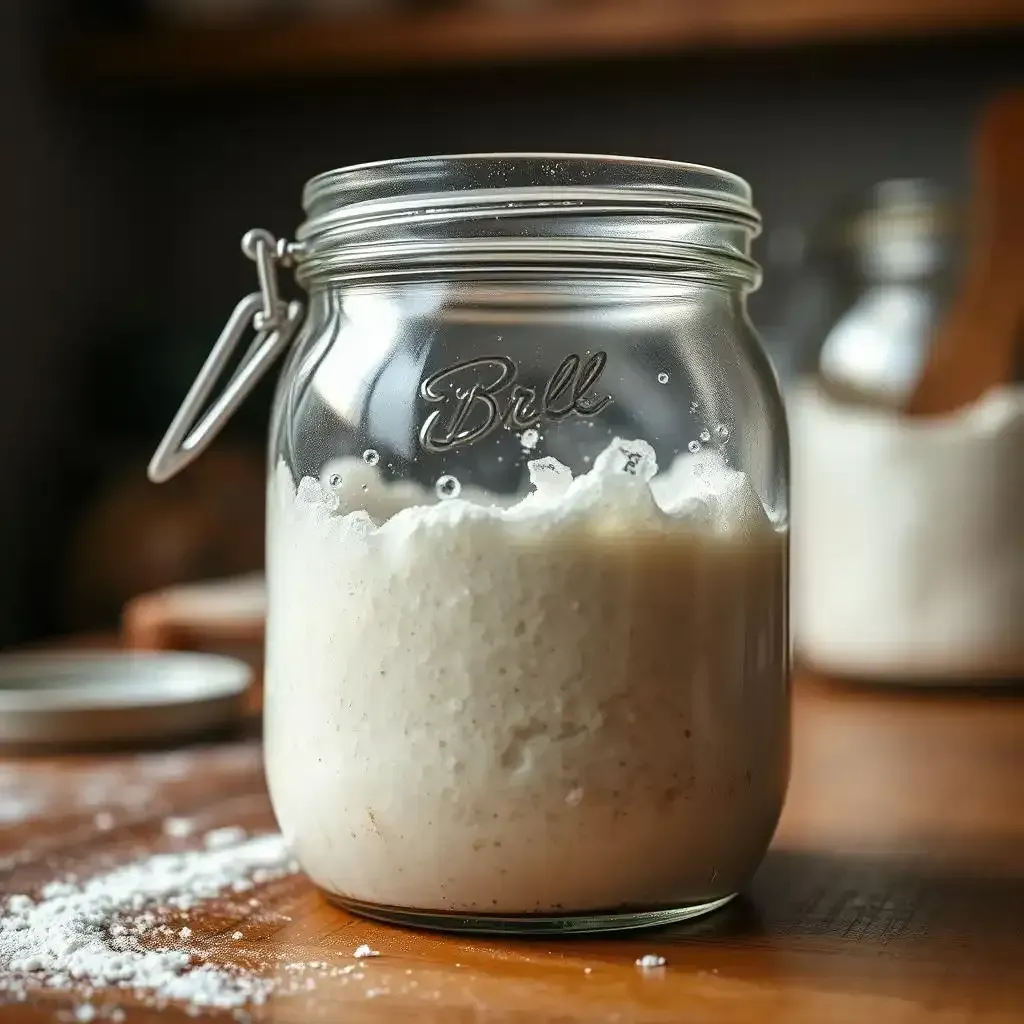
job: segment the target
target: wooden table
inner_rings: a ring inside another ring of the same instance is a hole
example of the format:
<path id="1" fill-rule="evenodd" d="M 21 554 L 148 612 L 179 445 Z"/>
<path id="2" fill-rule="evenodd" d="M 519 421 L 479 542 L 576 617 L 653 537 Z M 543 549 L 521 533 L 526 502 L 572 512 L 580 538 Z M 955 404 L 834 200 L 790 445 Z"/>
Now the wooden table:
<path id="1" fill-rule="evenodd" d="M 253 1018 L 277 1021 L 767 1022 L 803 1024 L 1024 1020 L 1024 695 L 946 695 L 860 691 L 802 678 L 796 686 L 794 771 L 789 801 L 775 844 L 748 893 L 728 910 L 688 926 L 626 938 L 519 941 L 444 937 L 396 930 L 352 918 L 325 903 L 300 875 L 269 883 L 260 890 L 262 909 L 246 921 L 214 901 L 190 916 L 193 946 L 228 961 L 278 971 L 294 960 L 348 965 L 361 942 L 383 953 L 350 975 L 320 978 L 308 993 L 281 997 L 254 1011 Z M 231 825 L 269 831 L 274 825 L 263 784 L 258 740 L 240 738 L 171 752 L 0 761 L 0 809 L 0 893 L 29 891 L 63 868 L 84 869 L 164 847 L 161 822 L 168 814 L 187 815 L 202 829 Z M 2 1021 L 67 1020 L 78 999 L 67 993 L 46 993 L 0 1009 Z M 128 1021 L 157 1019 L 158 1012 L 112 990 L 107 1003 L 125 1008 Z M 665 970 L 642 973 L 633 962 L 647 952 L 665 956 Z M 245 942 L 224 942 L 227 936 L 244 926 Z M 189 1020 L 183 1008 L 171 1009 L 169 1019 Z"/>

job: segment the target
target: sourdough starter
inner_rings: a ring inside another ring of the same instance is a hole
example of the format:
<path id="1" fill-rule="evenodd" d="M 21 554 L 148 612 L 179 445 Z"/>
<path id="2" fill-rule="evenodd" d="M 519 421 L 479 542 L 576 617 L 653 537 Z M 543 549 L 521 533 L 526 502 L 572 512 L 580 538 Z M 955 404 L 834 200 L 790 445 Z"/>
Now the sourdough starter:
<path id="1" fill-rule="evenodd" d="M 681 459 L 657 479 L 653 450 L 643 442 L 614 442 L 578 480 L 551 458 L 530 463 L 534 493 L 508 508 L 454 498 L 395 510 L 379 480 L 356 461 L 331 474 L 333 486 L 307 477 L 296 486 L 282 464 L 271 483 L 268 566 L 269 604 L 265 755 L 272 799 L 282 830 L 309 876 L 328 892 L 361 901 L 423 910 L 516 914 L 677 908 L 730 894 L 749 879 L 767 847 L 780 811 L 788 774 L 787 535 L 772 524 L 746 478 L 711 451 Z M 350 508 L 386 510 L 390 518 L 378 518 Z"/>

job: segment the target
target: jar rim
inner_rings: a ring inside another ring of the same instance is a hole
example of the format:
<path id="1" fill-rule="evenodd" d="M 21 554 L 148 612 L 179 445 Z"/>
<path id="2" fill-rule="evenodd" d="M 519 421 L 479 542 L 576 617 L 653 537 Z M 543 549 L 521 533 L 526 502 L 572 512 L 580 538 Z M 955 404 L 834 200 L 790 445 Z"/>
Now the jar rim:
<path id="1" fill-rule="evenodd" d="M 306 219 L 296 233 L 295 258 L 301 280 L 375 267 L 378 274 L 384 265 L 422 268 L 438 259 L 443 263 L 463 260 L 478 265 L 497 259 L 525 264 L 563 256 L 565 262 L 610 262 L 626 254 L 633 264 L 649 261 L 663 270 L 668 264 L 713 263 L 725 276 L 752 279 L 759 273 L 748 252 L 751 239 L 760 232 L 760 217 L 753 205 L 750 185 L 736 174 L 703 165 L 642 157 L 564 153 L 510 152 L 411 157 L 364 163 L 326 171 L 308 180 L 302 196 Z"/>
<path id="2" fill-rule="evenodd" d="M 349 205 L 366 199 L 384 199 L 401 195 L 508 188 L 546 189 L 564 187 L 600 188 L 617 187 L 669 189 L 697 197 L 713 197 L 756 216 L 752 206 L 752 189 L 746 180 L 734 173 L 703 164 L 625 155 L 545 152 L 538 151 L 445 154 L 387 159 L 349 165 L 321 172 L 307 181 L 303 193 L 303 207 L 307 211 L 326 198 Z M 483 182 L 467 186 L 469 173 Z M 424 193 L 422 185 L 434 186 Z"/>

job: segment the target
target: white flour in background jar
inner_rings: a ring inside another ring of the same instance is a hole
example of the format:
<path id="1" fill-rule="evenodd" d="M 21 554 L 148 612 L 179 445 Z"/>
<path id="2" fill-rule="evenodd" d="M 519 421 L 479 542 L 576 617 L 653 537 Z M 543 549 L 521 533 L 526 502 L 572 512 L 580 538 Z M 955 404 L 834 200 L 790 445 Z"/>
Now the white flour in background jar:
<path id="1" fill-rule="evenodd" d="M 681 459 L 657 479 L 653 451 L 645 442 L 614 442 L 578 480 L 551 458 L 529 463 L 535 492 L 509 508 L 451 499 L 394 510 L 388 519 L 340 509 L 380 507 L 382 483 L 359 466 L 347 491 L 344 465 L 330 489 L 308 477 L 295 486 L 285 465 L 277 467 L 270 498 L 268 576 L 271 591 L 266 686 L 266 759 L 272 798 L 282 829 L 303 867 L 322 888 L 347 898 L 414 909 L 508 914 L 675 907 L 727 895 L 746 882 L 765 851 L 781 808 L 788 772 L 787 534 L 773 525 L 747 479 L 712 451 Z"/>
<path id="2" fill-rule="evenodd" d="M 796 526 L 793 553 L 794 634 L 799 655 L 817 669 L 841 675 L 893 681 L 960 681 L 981 677 L 1020 677 L 1024 662 L 1024 387 L 998 389 L 959 413 L 931 420 L 911 420 L 892 411 L 837 402 L 808 382 L 789 395 L 793 457 L 793 520 Z"/>

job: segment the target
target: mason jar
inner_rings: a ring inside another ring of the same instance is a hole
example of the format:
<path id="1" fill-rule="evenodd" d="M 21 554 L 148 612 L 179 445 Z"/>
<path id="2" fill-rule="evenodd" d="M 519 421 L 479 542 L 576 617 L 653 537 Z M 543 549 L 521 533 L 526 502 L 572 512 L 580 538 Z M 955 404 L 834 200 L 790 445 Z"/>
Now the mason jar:
<path id="1" fill-rule="evenodd" d="M 301 865 L 329 899 L 359 914 L 417 926 L 484 931 L 593 931 L 670 923 L 719 908 L 750 880 L 773 835 L 786 789 L 789 763 L 788 444 L 782 400 L 770 364 L 746 314 L 746 296 L 759 282 L 749 245 L 760 224 L 747 183 L 728 173 L 695 165 L 615 157 L 514 154 L 404 159 L 319 174 L 304 189 L 305 220 L 291 244 L 251 231 L 242 246 L 256 262 L 262 288 L 241 301 L 150 466 L 153 479 L 164 479 L 199 453 L 280 349 L 290 348 L 273 405 L 269 452 L 265 734 L 267 778 L 276 816 Z M 215 382 L 249 325 L 257 334 L 224 391 L 204 413 Z M 309 306 L 281 299 L 275 279 L 278 266 L 292 266 Z"/>

